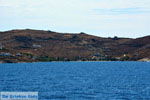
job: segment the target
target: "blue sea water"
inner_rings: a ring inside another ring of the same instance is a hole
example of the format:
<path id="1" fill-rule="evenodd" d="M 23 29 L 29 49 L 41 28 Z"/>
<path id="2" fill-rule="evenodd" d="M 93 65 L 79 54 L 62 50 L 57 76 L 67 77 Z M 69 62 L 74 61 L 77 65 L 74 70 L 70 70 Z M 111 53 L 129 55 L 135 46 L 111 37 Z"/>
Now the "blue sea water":
<path id="1" fill-rule="evenodd" d="M 150 100 L 150 62 L 50 62 L 48 63 L 30 63 L 8 64 L 0 64 L 0 91 L 9 91 L 16 92 L 21 91 L 25 92 L 32 91 L 39 92 L 39 100 Z"/>

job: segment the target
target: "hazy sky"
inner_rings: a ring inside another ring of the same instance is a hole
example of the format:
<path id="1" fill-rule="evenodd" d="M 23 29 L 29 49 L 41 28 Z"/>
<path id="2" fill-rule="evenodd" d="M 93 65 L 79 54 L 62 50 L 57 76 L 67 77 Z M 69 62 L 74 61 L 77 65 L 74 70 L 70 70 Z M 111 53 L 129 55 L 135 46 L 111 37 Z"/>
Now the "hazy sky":
<path id="1" fill-rule="evenodd" d="M 50 30 L 60 32 L 86 32 L 86 33 L 104 37 L 111 37 L 115 36 L 128 37 L 138 37 L 148 35 L 150 35 L 150 0 L 0 0 L 0 31 L 2 31 L 14 29 L 23 29 L 27 28 L 34 29 L 39 29 Z"/>

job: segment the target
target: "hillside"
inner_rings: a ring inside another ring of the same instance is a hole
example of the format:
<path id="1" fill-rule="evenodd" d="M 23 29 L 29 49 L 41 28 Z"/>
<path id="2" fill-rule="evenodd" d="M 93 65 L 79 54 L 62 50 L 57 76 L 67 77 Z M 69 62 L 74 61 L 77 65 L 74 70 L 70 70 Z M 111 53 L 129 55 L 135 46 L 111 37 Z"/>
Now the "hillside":
<path id="1" fill-rule="evenodd" d="M 85 60 L 138 60 L 146 58 L 150 59 L 150 36 L 143 37 L 135 39 L 127 38 L 120 38 L 116 37 L 112 38 L 106 38 L 94 36 L 82 32 L 80 33 L 59 33 L 51 31 L 35 30 L 28 29 L 24 30 L 13 30 L 4 32 L 0 32 L 0 62 L 26 62 L 47 61 L 67 61 L 72 60 L 70 61 Z"/>

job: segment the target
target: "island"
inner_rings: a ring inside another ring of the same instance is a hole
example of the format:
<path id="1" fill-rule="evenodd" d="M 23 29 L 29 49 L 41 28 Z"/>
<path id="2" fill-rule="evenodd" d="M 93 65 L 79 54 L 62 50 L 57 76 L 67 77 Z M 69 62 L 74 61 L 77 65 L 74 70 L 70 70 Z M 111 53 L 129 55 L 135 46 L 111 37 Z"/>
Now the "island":
<path id="1" fill-rule="evenodd" d="M 150 61 L 150 36 L 148 36 L 137 38 L 126 38 L 114 36 L 115 37 L 100 37 L 91 35 L 83 32 L 77 33 L 64 33 L 56 32 L 49 30 L 46 31 L 42 30 L 25 29 L 19 30 L 13 30 L 2 32 L 0 32 L 0 63 L 8 63 L 29 62 L 39 62 L 60 61 Z"/>

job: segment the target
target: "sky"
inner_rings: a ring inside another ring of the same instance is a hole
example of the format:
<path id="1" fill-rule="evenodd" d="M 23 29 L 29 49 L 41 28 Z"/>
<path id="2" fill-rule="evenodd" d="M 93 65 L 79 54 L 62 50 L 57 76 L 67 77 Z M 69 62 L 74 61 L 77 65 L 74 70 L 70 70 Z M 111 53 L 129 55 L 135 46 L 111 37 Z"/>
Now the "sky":
<path id="1" fill-rule="evenodd" d="M 102 37 L 112 37 L 116 36 L 121 37 L 130 37 L 135 38 L 150 35 L 150 0 L 0 0 L 0 31 L 3 31 L 15 29 L 29 29 L 48 30 L 60 32 L 74 33 L 85 32 L 85 33 L 94 35 Z"/>

